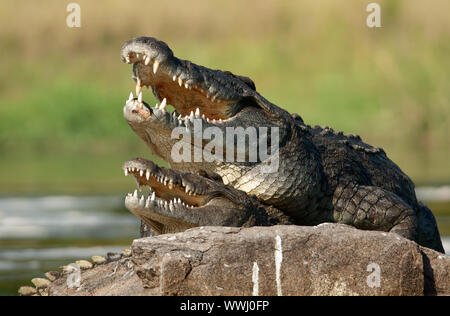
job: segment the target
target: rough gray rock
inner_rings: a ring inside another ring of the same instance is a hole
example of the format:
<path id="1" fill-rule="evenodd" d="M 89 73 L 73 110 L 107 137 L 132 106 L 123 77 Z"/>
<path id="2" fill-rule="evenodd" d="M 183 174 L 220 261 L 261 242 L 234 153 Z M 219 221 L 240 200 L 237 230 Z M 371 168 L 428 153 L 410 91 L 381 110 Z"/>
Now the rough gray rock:
<path id="1" fill-rule="evenodd" d="M 137 276 L 134 269 L 134 265 L 129 257 L 123 259 L 97 265 L 90 269 L 79 270 L 80 274 L 80 281 L 79 286 L 75 285 L 76 279 L 76 271 L 64 274 L 50 285 L 48 291 L 50 296 L 127 296 L 150 295 L 156 295 L 153 292 L 144 288 L 141 281 Z"/>
<path id="2" fill-rule="evenodd" d="M 81 289 L 66 289 L 65 276 L 50 284 L 49 295 L 450 295 L 450 284 L 449 280 L 450 258 L 435 251 L 424 248 L 409 240 L 392 233 L 358 230 L 349 226 L 338 224 L 322 224 L 314 227 L 288 226 L 255 227 L 249 228 L 205 227 L 191 229 L 181 233 L 138 239 L 133 242 L 131 257 L 81 271 Z"/>

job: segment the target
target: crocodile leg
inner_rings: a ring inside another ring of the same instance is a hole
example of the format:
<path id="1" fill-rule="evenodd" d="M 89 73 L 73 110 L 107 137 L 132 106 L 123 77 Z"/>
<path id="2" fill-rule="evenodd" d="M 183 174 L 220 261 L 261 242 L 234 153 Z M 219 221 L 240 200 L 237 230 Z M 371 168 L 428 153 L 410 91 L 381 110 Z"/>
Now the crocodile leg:
<path id="1" fill-rule="evenodd" d="M 426 206 L 423 203 L 419 202 L 419 209 L 417 214 L 418 222 L 418 231 L 416 239 L 418 243 L 432 249 L 434 249 L 442 253 L 446 253 L 443 247 L 435 217 L 433 215 L 430 209 Z"/>
<path id="2" fill-rule="evenodd" d="M 399 197 L 393 193 L 377 187 L 371 186 L 359 185 L 353 182 L 348 182 L 337 186 L 333 196 L 333 217 L 336 222 L 355 226 L 357 228 L 368 230 L 377 230 L 396 233 L 404 237 L 412 240 L 416 237 L 417 223 L 415 211 Z"/>

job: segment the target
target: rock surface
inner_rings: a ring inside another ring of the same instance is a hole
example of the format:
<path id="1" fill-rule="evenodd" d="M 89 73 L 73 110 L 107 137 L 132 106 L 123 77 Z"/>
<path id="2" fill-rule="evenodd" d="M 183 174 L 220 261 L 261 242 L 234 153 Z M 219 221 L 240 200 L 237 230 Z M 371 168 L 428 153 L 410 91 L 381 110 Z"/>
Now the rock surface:
<path id="1" fill-rule="evenodd" d="M 450 257 L 419 246 L 413 242 L 390 233 L 358 230 L 349 226 L 337 224 L 322 224 L 315 227 L 289 226 L 254 227 L 250 228 L 204 227 L 191 229 L 181 233 L 138 239 L 133 242 L 131 257 L 121 255 L 121 259 L 86 270 L 80 270 L 80 287 L 67 288 L 69 273 L 50 284 L 49 295 L 450 295 L 449 273 L 450 269 Z"/>

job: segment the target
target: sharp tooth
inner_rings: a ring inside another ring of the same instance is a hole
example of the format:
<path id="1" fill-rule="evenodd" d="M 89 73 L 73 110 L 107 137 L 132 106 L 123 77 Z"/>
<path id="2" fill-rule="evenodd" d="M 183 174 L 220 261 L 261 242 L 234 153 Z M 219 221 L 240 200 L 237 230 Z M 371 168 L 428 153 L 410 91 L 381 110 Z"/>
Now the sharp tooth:
<path id="1" fill-rule="evenodd" d="M 138 196 L 137 190 L 135 190 L 133 195 L 136 199 Z"/>
<path id="2" fill-rule="evenodd" d="M 138 52 L 136 55 L 137 58 L 140 58 L 140 54 Z"/>
<path id="3" fill-rule="evenodd" d="M 177 78 L 175 74 L 172 79 L 174 80 L 172 81 L 176 81 L 176 77 Z"/>
<path id="4" fill-rule="evenodd" d="M 196 117 L 200 117 L 200 112 L 199 108 L 196 108 L 195 115 Z"/>
<path id="5" fill-rule="evenodd" d="M 128 63 L 132 62 L 130 61 L 130 57 L 128 56 L 125 57 L 127 63 Z"/>
<path id="6" fill-rule="evenodd" d="M 221 119 L 219 119 L 219 123 L 222 123 L 224 121 Z"/>
<path id="7" fill-rule="evenodd" d="M 178 83 L 180 87 L 182 86 L 183 82 L 183 81 L 179 76 L 178 81 Z"/>
<path id="8" fill-rule="evenodd" d="M 181 120 L 182 119 L 182 115 L 181 114 L 178 116 L 178 120 Z"/>
<path id="9" fill-rule="evenodd" d="M 177 202 L 180 203 L 181 203 L 181 199 L 179 197 Z"/>
<path id="10" fill-rule="evenodd" d="M 142 206 L 144 206 L 145 200 L 144 195 L 142 195 L 140 199 L 139 204 Z"/>
<path id="11" fill-rule="evenodd" d="M 151 196 L 151 201 L 154 201 L 156 197 L 155 192 L 153 192 Z"/>
<path id="12" fill-rule="evenodd" d="M 151 199 L 150 201 L 150 196 L 149 196 L 146 201 L 145 207 L 148 208 L 150 205 Z"/>
<path id="13" fill-rule="evenodd" d="M 210 123 L 210 119 L 208 118 L 206 118 L 206 120 L 209 124 Z"/>
<path id="14" fill-rule="evenodd" d="M 150 62 L 150 57 L 148 56 L 146 56 L 145 61 L 145 65 L 148 65 Z"/>
<path id="15" fill-rule="evenodd" d="M 158 110 L 159 109 L 159 105 L 157 104 L 155 104 L 155 109 Z"/>
<path id="16" fill-rule="evenodd" d="M 202 119 L 205 120 L 206 116 L 205 118 L 205 114 L 202 114 Z"/>
<path id="17" fill-rule="evenodd" d="M 142 88 L 140 84 L 140 80 L 138 78 L 138 83 L 136 85 L 136 95 L 139 95 L 141 92 L 141 88 Z"/>
<path id="18" fill-rule="evenodd" d="M 133 168 L 132 166 L 131 171 L 134 172 L 135 170 L 134 166 Z"/>
<path id="19" fill-rule="evenodd" d="M 171 179 L 168 184 L 169 189 L 173 189 L 173 183 Z"/>
<path id="20" fill-rule="evenodd" d="M 153 72 L 155 75 L 159 67 L 159 61 L 157 60 L 156 59 L 153 65 Z"/>
<path id="21" fill-rule="evenodd" d="M 190 120 L 193 120 L 194 116 L 194 114 L 192 110 L 189 117 Z"/>
<path id="22" fill-rule="evenodd" d="M 214 123 L 212 124 L 216 124 L 216 120 L 214 118 L 212 122 Z"/>
<path id="23" fill-rule="evenodd" d="M 134 97 L 132 92 L 131 91 L 128 99 L 128 101 L 131 101 Z"/>
<path id="24" fill-rule="evenodd" d="M 128 176 L 128 171 L 126 168 L 124 171 L 125 176 Z"/>
<path id="25" fill-rule="evenodd" d="M 213 102 L 216 100 L 216 96 L 214 95 L 211 99 L 212 103 Z"/>
<path id="26" fill-rule="evenodd" d="M 184 85 L 185 89 L 188 89 L 189 87 L 189 86 L 186 82 Z"/>
<path id="27" fill-rule="evenodd" d="M 142 93 L 141 90 L 138 96 L 138 102 L 141 103 L 142 103 L 143 99 Z"/>
<path id="28" fill-rule="evenodd" d="M 143 170 L 140 170 L 140 177 L 142 177 L 144 172 Z"/>
<path id="29" fill-rule="evenodd" d="M 148 170 L 146 170 L 146 177 L 147 181 L 149 181 L 150 175 L 150 171 Z"/>
<path id="30" fill-rule="evenodd" d="M 167 102 L 165 97 L 161 103 L 159 108 L 164 110 L 166 106 L 166 102 Z"/>

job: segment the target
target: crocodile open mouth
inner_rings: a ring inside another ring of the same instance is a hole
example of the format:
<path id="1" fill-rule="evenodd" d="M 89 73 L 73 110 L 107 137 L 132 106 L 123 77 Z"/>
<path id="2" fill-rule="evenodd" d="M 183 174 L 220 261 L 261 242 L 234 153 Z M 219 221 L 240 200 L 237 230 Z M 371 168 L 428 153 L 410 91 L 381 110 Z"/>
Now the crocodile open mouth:
<path id="1" fill-rule="evenodd" d="M 177 111 L 179 120 L 195 115 L 202 118 L 209 123 L 220 123 L 233 117 L 246 105 L 246 101 L 240 93 L 245 86 L 248 90 L 253 83 L 245 82 L 237 78 L 246 78 L 217 70 L 212 70 L 175 57 L 170 49 L 165 43 L 149 37 L 142 37 L 124 44 L 121 57 L 123 61 L 133 65 L 133 79 L 136 83 L 136 98 L 140 95 L 143 86 L 151 87 L 154 94 L 161 103 L 172 105 Z"/>
<path id="2" fill-rule="evenodd" d="M 170 169 L 160 167 L 150 161 L 141 158 L 137 158 L 124 163 L 123 168 L 125 176 L 133 175 L 137 183 L 139 189 L 127 195 L 125 199 L 125 206 L 136 216 L 159 233 L 165 232 L 168 227 L 184 227 L 184 229 L 195 226 L 182 219 L 182 214 L 188 213 L 196 217 L 194 211 L 200 211 L 210 202 L 211 197 L 203 193 L 201 187 L 195 186 L 189 180 L 189 174 L 187 177 L 182 173 L 176 172 Z M 147 186 L 149 189 L 148 194 L 141 194 Z"/>
<path id="3" fill-rule="evenodd" d="M 206 195 L 202 194 L 201 189 L 197 189 L 187 178 L 182 176 L 177 172 L 175 172 L 170 169 L 160 167 L 150 161 L 141 158 L 137 158 L 132 160 L 125 162 L 123 166 L 124 173 L 126 176 L 130 175 L 134 176 L 140 192 L 145 187 L 149 188 L 149 195 L 140 195 L 137 190 L 127 195 L 127 199 L 131 198 L 138 199 L 140 206 L 148 208 L 152 206 L 165 209 L 170 211 L 174 211 L 179 208 L 188 209 L 188 208 L 201 207 L 207 204 L 209 199 Z"/>
<path id="4" fill-rule="evenodd" d="M 125 206 L 133 214 L 159 233 L 164 233 L 182 231 L 192 227 L 213 223 L 219 226 L 223 226 L 241 220 L 246 213 L 241 210 L 249 210 L 253 208 L 253 203 L 244 192 L 228 188 L 220 180 L 217 175 L 205 172 L 196 173 L 181 171 L 160 167 L 151 161 L 141 158 L 136 158 L 123 163 L 124 176 L 133 175 L 138 185 L 138 190 L 128 194 L 125 199 Z M 228 217 L 221 217 L 227 211 L 233 213 Z M 149 193 L 141 193 L 148 189 Z"/>

